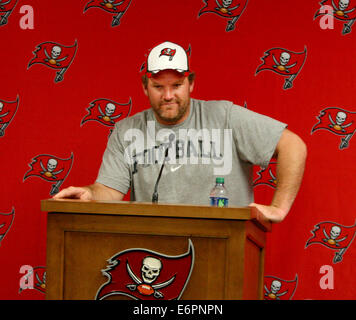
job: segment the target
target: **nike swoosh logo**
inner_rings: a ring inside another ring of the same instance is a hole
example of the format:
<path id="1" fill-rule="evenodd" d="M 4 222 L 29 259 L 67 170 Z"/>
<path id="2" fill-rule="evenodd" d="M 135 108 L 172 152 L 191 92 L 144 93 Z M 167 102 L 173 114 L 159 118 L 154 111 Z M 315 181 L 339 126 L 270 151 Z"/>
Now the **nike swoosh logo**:
<path id="1" fill-rule="evenodd" d="M 180 165 L 174 168 L 170 168 L 171 172 L 174 172 L 179 169 L 182 165 Z"/>

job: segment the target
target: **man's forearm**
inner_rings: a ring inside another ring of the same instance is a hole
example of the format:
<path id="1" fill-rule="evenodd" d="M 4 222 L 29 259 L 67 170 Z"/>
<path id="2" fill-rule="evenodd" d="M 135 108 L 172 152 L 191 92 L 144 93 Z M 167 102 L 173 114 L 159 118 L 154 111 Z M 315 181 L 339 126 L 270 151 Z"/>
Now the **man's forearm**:
<path id="1" fill-rule="evenodd" d="M 114 189 L 105 186 L 99 183 L 94 183 L 94 184 L 83 187 L 83 188 L 87 188 L 91 194 L 93 200 L 122 200 L 124 196 L 124 194 Z"/>
<path id="2" fill-rule="evenodd" d="M 306 147 L 303 141 L 296 135 L 290 132 L 289 131 L 287 139 L 280 144 L 278 152 L 276 172 L 277 180 L 276 189 L 272 200 L 271 205 L 280 208 L 287 215 L 295 199 L 301 184 L 304 172 L 307 153 Z"/>

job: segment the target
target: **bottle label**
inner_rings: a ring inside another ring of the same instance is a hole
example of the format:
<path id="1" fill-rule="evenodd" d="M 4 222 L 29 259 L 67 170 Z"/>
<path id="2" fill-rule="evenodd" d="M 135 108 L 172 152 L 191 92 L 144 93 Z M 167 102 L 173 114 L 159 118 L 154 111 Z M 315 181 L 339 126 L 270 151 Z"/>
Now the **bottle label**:
<path id="1" fill-rule="evenodd" d="M 227 198 L 215 197 L 210 197 L 210 204 L 211 206 L 222 207 L 228 207 L 228 200 Z"/>

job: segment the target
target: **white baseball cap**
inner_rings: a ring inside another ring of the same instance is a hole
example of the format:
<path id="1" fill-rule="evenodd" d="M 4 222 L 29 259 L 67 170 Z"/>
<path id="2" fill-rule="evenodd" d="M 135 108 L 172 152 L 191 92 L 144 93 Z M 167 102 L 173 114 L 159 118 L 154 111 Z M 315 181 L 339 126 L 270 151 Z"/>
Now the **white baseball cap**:
<path id="1" fill-rule="evenodd" d="M 147 60 L 147 67 L 146 71 L 148 75 L 154 74 L 167 69 L 177 70 L 178 72 L 185 73 L 189 71 L 188 55 L 184 49 L 180 45 L 170 42 L 163 42 L 152 49 L 149 54 Z"/>

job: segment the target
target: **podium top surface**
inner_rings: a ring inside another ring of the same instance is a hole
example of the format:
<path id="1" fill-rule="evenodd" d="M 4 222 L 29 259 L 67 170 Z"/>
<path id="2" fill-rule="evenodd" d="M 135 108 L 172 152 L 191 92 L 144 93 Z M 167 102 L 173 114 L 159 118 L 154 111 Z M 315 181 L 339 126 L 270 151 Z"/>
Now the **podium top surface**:
<path id="1" fill-rule="evenodd" d="M 57 200 L 51 199 L 41 200 L 41 210 L 46 212 L 67 213 L 99 214 L 119 215 L 168 217 L 183 218 L 217 219 L 224 220 L 253 220 L 267 231 L 271 231 L 271 223 L 263 220 L 262 215 L 256 208 L 244 207 L 234 207 L 222 208 L 198 205 L 176 204 L 162 203 L 156 204 L 141 202 L 119 201 L 75 200 L 77 199 L 61 199 Z"/>

